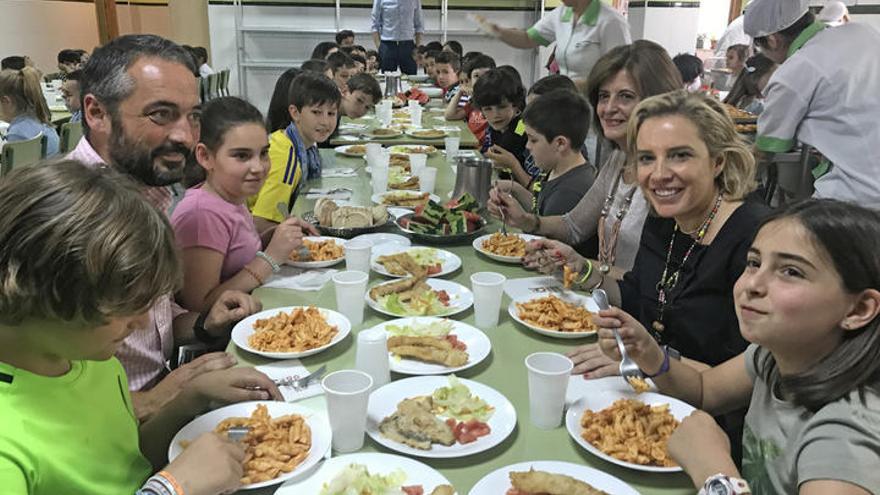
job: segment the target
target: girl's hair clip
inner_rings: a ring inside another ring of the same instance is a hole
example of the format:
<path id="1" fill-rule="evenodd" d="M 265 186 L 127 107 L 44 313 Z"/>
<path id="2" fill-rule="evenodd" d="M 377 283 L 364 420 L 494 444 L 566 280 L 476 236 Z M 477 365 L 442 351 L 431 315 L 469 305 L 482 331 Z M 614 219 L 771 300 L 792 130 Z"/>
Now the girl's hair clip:
<path id="1" fill-rule="evenodd" d="M 746 65 L 745 70 L 750 73 L 754 73 L 757 69 L 753 66 L 747 66 Z"/>

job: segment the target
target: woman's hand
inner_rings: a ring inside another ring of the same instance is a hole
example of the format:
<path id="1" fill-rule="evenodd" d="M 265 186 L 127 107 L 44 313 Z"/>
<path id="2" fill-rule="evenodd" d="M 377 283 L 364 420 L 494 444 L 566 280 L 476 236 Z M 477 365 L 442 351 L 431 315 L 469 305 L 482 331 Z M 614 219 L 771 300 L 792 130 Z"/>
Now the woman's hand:
<path id="1" fill-rule="evenodd" d="M 603 353 L 610 358 L 620 362 L 621 358 L 612 329 L 617 329 L 629 357 L 633 359 L 643 371 L 652 374 L 660 370 L 664 360 L 664 352 L 640 322 L 620 308 L 613 307 L 607 310 L 600 311 L 593 321 L 600 328 L 598 333 L 599 339 L 598 343 Z"/>
<path id="2" fill-rule="evenodd" d="M 164 469 L 173 476 L 187 495 L 215 495 L 223 493 L 231 493 L 241 486 L 240 480 L 243 474 L 243 468 L 242 463 L 245 457 L 245 451 L 241 446 L 226 439 L 215 433 L 210 432 L 201 435 L 197 438 L 174 460 Z"/>
<path id="3" fill-rule="evenodd" d="M 526 253 L 523 259 L 523 266 L 528 269 L 533 269 L 546 274 L 556 273 L 561 270 L 564 266 L 568 266 L 571 270 L 577 273 L 581 272 L 586 263 L 586 259 L 581 256 L 570 246 L 559 241 L 544 239 L 539 239 L 530 241 L 526 244 Z"/>
<path id="4" fill-rule="evenodd" d="M 511 188 L 504 185 L 511 181 L 499 181 L 490 191 L 490 196 L 487 207 L 490 214 L 496 218 L 501 218 L 502 209 L 504 214 L 504 220 L 508 226 L 523 230 L 527 230 L 533 223 L 531 216 L 510 192 Z"/>
<path id="5" fill-rule="evenodd" d="M 313 225 L 297 217 L 289 217 L 277 226 L 273 232 L 271 240 L 265 250 L 267 254 L 279 263 L 287 259 L 293 250 L 299 248 L 305 235 L 318 235 L 317 231 Z"/>
<path id="6" fill-rule="evenodd" d="M 670 455 L 691 477 L 695 486 L 702 487 L 706 479 L 715 474 L 720 473 L 738 477 L 739 474 L 731 458 L 729 438 L 710 415 L 700 410 L 695 410 L 681 422 L 670 438 L 667 447 Z"/>
<path id="7" fill-rule="evenodd" d="M 616 361 L 604 354 L 597 343 L 593 343 L 580 346 L 565 354 L 574 363 L 574 367 L 572 371 L 573 375 L 581 374 L 587 379 L 593 379 L 611 376 L 619 375 L 619 361 Z"/>

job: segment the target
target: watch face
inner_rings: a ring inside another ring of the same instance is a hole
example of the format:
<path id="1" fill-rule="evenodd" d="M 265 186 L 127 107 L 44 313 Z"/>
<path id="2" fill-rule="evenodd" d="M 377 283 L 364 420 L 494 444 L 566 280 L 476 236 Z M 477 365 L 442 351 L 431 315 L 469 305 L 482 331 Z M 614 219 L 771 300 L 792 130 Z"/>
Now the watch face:
<path id="1" fill-rule="evenodd" d="M 710 482 L 707 491 L 708 495 L 733 495 L 732 491 L 729 487 L 724 481 L 716 479 Z"/>

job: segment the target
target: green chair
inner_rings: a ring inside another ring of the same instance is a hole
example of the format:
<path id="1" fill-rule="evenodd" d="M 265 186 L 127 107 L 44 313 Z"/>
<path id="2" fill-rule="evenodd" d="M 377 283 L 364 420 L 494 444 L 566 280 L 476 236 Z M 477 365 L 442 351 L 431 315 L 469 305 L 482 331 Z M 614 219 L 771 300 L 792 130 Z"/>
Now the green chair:
<path id="1" fill-rule="evenodd" d="M 211 74 L 207 76 L 208 82 L 208 95 L 207 99 L 210 100 L 215 98 L 219 96 L 219 74 Z"/>
<path id="2" fill-rule="evenodd" d="M 74 149 L 79 141 L 83 134 L 82 124 L 79 122 L 74 123 L 68 122 L 61 126 L 59 151 L 62 155 L 68 153 Z"/>
<path id="3" fill-rule="evenodd" d="M 4 177 L 14 169 L 32 165 L 46 157 L 47 151 L 47 138 L 41 134 L 31 139 L 23 141 L 7 142 L 3 147 L 0 157 L 0 177 Z"/>

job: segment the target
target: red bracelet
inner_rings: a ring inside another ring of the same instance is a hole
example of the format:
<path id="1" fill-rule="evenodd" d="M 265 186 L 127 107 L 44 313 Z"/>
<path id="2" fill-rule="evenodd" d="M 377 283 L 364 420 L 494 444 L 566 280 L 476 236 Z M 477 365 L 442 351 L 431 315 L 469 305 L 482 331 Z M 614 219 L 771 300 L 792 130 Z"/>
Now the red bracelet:
<path id="1" fill-rule="evenodd" d="M 171 484 L 175 491 L 177 495 L 184 495 L 184 492 L 181 486 L 174 477 L 174 476 L 164 470 L 156 474 L 162 477 Z"/>

